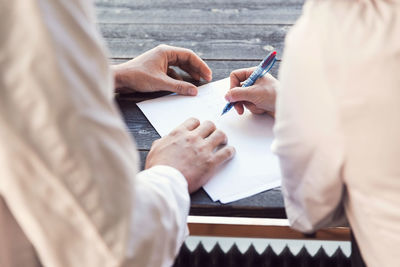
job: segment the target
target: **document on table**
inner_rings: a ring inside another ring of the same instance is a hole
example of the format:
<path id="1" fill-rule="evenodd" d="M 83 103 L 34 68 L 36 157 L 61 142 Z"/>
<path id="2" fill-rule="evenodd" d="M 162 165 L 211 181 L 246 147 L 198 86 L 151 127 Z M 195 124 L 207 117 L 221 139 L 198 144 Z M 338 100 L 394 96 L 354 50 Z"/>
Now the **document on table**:
<path id="1" fill-rule="evenodd" d="M 164 136 L 191 116 L 197 118 L 201 121 L 209 120 L 214 122 L 218 128 L 225 132 L 228 138 L 228 143 L 237 149 L 234 158 L 220 167 L 212 179 L 203 187 L 212 200 L 226 203 L 238 200 L 281 185 L 281 175 L 277 157 L 272 153 L 270 148 L 273 138 L 273 118 L 267 115 L 255 115 L 247 111 L 242 115 L 238 115 L 234 109 L 221 117 L 221 112 L 226 103 L 224 96 L 229 88 L 229 78 L 204 85 L 198 88 L 198 95 L 194 97 L 174 95 L 170 95 L 138 103 L 139 107 L 159 134 Z"/>

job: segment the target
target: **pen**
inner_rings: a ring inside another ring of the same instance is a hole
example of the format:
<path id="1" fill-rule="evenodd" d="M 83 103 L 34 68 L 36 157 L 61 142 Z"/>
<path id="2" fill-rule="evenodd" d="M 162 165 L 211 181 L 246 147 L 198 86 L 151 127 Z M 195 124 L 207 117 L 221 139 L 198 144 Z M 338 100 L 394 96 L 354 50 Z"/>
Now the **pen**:
<path id="1" fill-rule="evenodd" d="M 274 64 L 276 60 L 276 51 L 273 51 L 261 62 L 249 77 L 249 78 L 244 81 L 242 85 L 242 87 L 248 87 L 254 84 L 258 78 L 259 78 L 266 74 L 271 69 Z M 222 112 L 221 116 L 228 112 L 234 105 L 235 103 L 229 102 L 231 103 L 227 103 Z"/>

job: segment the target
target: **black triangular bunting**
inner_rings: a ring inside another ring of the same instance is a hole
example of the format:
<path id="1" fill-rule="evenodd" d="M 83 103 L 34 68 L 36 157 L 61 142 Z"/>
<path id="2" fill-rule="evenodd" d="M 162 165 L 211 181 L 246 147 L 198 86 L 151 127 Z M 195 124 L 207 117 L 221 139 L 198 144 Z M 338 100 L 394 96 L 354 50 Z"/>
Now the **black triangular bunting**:
<path id="1" fill-rule="evenodd" d="M 350 259 L 343 252 L 340 247 L 329 257 L 322 246 L 313 257 L 312 257 L 304 246 L 295 256 L 287 246 L 277 255 L 269 244 L 260 255 L 252 244 L 243 254 L 235 244 L 225 253 L 217 242 L 210 252 L 206 251 L 201 241 L 196 248 L 191 252 L 185 244 L 182 247 L 173 267 L 260 267 L 342 267 L 351 266 Z"/>

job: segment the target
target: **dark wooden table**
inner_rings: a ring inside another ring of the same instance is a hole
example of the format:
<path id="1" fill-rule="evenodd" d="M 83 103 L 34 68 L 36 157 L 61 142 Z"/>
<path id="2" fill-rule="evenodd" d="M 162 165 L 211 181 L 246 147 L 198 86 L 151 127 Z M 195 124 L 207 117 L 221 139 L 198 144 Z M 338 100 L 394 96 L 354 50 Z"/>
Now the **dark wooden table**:
<path id="1" fill-rule="evenodd" d="M 108 45 L 113 63 L 124 62 L 160 44 L 166 44 L 190 48 L 202 57 L 213 71 L 213 79 L 217 80 L 227 77 L 232 70 L 257 65 L 265 56 L 270 49 L 275 48 L 278 53 L 278 61 L 272 71 L 272 75 L 277 75 L 284 45 L 284 39 L 286 34 L 295 21 L 299 17 L 304 0 L 219 0 L 215 1 L 203 0 L 96 0 L 98 25 Z M 191 215 L 241 216 L 248 217 L 275 218 L 286 218 L 281 191 L 277 188 L 229 204 L 213 203 L 202 189 L 191 196 Z M 129 130 L 136 141 L 143 167 L 145 159 L 153 141 L 160 137 L 136 105 L 139 101 L 160 96 L 166 93 L 156 93 L 152 94 L 133 94 L 117 97 L 117 101 Z"/>

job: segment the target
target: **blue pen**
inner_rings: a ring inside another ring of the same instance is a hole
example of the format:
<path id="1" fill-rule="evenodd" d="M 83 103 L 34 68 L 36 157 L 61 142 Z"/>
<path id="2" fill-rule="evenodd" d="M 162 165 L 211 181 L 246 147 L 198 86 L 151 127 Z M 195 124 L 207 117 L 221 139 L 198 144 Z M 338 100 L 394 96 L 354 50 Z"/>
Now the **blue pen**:
<path id="1" fill-rule="evenodd" d="M 249 78 L 244 81 L 242 85 L 242 87 L 248 87 L 254 84 L 258 78 L 259 78 L 266 74 L 271 69 L 274 64 L 276 60 L 276 51 L 273 51 L 261 62 L 249 77 Z M 224 108 L 222 113 L 221 116 L 228 112 L 234 105 L 236 103 L 227 103 L 227 104 Z"/>

